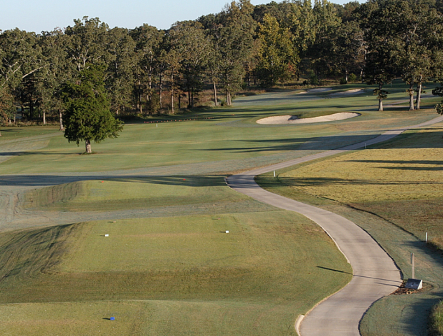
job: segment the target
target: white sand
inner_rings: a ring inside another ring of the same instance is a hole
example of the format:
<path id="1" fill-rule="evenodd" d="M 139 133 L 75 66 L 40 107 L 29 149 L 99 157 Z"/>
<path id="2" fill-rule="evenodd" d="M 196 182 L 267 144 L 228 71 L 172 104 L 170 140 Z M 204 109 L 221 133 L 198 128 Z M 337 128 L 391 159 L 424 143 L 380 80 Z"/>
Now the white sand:
<path id="1" fill-rule="evenodd" d="M 262 124 L 300 124 L 315 123 L 332 121 L 343 120 L 359 116 L 361 115 L 359 113 L 349 112 L 340 112 L 342 113 L 337 113 L 329 115 L 310 118 L 298 119 L 297 117 L 289 115 L 277 116 L 269 117 L 258 120 L 257 119 L 257 123 Z"/>
<path id="2" fill-rule="evenodd" d="M 332 90 L 332 88 L 316 88 L 312 89 L 309 89 L 308 92 L 323 92 Z"/>
<path id="3" fill-rule="evenodd" d="M 358 94 L 364 92 L 364 89 L 353 89 L 342 92 L 339 92 L 333 93 L 329 95 L 330 97 L 345 96 L 353 95 Z"/>
<path id="4" fill-rule="evenodd" d="M 297 93 L 297 95 L 311 93 L 315 93 L 329 91 L 333 89 L 331 88 L 315 88 L 313 89 L 305 90 Z"/>

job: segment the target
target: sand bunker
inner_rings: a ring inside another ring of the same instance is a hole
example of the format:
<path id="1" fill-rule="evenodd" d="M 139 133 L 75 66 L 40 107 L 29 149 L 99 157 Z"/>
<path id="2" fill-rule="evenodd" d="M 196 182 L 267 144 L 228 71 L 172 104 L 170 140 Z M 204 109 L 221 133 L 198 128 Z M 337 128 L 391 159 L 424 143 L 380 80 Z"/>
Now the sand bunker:
<path id="1" fill-rule="evenodd" d="M 359 116 L 361 115 L 359 113 L 349 112 L 340 112 L 342 113 L 337 113 L 329 115 L 310 118 L 299 119 L 295 116 L 288 115 L 278 116 L 269 117 L 258 120 L 257 121 L 258 124 L 300 124 L 315 123 L 332 121 L 343 120 Z"/>
<path id="2" fill-rule="evenodd" d="M 352 89 L 342 92 L 338 92 L 330 94 L 329 97 L 337 97 L 344 96 L 355 95 L 364 92 L 364 89 Z"/>
<path id="3" fill-rule="evenodd" d="M 340 92 L 332 93 L 327 96 L 331 97 L 338 97 L 354 95 L 361 93 L 365 91 L 364 89 L 353 89 L 349 90 Z M 314 88 L 316 89 L 312 89 L 305 91 L 301 91 L 296 94 L 298 95 L 310 93 L 317 93 L 324 92 L 332 90 L 332 88 Z"/>
<path id="4" fill-rule="evenodd" d="M 323 92 L 332 90 L 332 88 L 316 88 L 312 89 L 309 89 L 308 92 Z"/>

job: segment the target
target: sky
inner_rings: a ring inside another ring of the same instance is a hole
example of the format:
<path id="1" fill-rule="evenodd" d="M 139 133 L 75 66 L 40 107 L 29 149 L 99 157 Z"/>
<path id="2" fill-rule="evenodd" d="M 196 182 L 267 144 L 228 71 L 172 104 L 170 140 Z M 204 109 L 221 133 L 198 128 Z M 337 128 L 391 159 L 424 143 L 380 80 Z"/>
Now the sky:
<path id="1" fill-rule="evenodd" d="M 110 28 L 119 27 L 132 29 L 146 23 L 160 29 L 168 29 L 176 21 L 194 20 L 203 15 L 214 13 L 219 13 L 230 0 L 119 0 L 17 0 L 13 1 L 7 0 L 0 0 L 0 30 L 7 30 L 17 28 L 30 32 L 40 33 L 44 31 L 50 31 L 56 28 L 63 28 L 73 25 L 73 19 L 81 19 L 85 16 L 92 18 L 98 17 L 103 22 L 107 23 Z M 268 3 L 272 1 L 252 0 L 251 3 L 255 5 Z M 334 0 L 330 2 L 343 4 L 352 0 Z"/>

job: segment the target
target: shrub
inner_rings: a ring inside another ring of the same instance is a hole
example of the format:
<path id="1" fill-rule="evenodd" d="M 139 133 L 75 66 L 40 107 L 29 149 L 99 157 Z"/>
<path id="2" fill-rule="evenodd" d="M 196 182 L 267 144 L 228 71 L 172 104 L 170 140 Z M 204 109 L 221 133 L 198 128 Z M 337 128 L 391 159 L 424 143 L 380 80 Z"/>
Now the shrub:
<path id="1" fill-rule="evenodd" d="M 356 74 L 352 73 L 348 76 L 348 81 L 351 82 L 356 82 L 358 80 L 358 76 Z"/>

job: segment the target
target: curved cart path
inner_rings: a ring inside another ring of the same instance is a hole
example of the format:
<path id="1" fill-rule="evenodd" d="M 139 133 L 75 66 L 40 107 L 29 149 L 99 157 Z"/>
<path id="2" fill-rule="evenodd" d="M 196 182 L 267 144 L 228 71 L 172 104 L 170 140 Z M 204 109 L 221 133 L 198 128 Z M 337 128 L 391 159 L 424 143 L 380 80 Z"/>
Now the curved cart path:
<path id="1" fill-rule="evenodd" d="M 299 331 L 302 336 L 332 336 L 359 335 L 359 323 L 363 315 L 372 304 L 382 297 L 391 294 L 401 283 L 400 272 L 388 254 L 363 230 L 355 224 L 343 217 L 322 209 L 271 193 L 259 187 L 254 180 L 255 176 L 261 174 L 344 152 L 361 148 L 391 139 L 408 129 L 419 128 L 443 121 L 443 115 L 424 123 L 406 128 L 386 132 L 372 140 L 308 156 L 259 169 L 252 170 L 227 178 L 227 182 L 230 187 L 257 200 L 283 209 L 297 212 L 304 215 L 314 221 L 324 229 L 335 242 L 351 264 L 353 271 L 353 277 L 349 284 L 341 290 L 319 304 L 309 312 L 302 322 Z"/>

